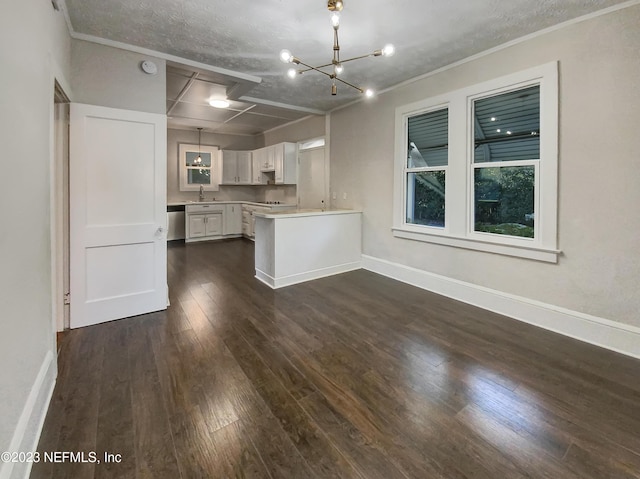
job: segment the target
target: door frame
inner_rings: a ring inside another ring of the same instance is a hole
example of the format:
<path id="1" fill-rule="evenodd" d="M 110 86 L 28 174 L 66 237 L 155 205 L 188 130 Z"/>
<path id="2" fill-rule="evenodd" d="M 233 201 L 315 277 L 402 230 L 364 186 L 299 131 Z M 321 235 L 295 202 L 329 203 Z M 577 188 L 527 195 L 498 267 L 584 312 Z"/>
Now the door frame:
<path id="1" fill-rule="evenodd" d="M 311 138 L 307 140 L 298 141 L 297 156 L 297 161 L 296 184 L 299 184 L 300 162 L 300 157 L 301 153 L 320 149 L 324 150 L 324 199 L 325 208 L 331 208 L 330 187 L 330 162 L 329 139 L 329 134 Z M 304 144 L 313 142 L 319 140 L 324 140 L 324 145 L 301 149 L 300 146 Z M 296 204 L 300 206 L 300 199 L 299 188 L 296 188 Z"/>
<path id="2" fill-rule="evenodd" d="M 69 270 L 69 200 L 68 179 L 69 167 L 69 109 L 70 99 L 68 86 L 55 74 L 52 78 L 50 122 L 50 219 L 52 318 L 52 330 L 54 334 L 69 328 L 68 305 L 65 309 L 65 290 L 68 286 Z M 58 109 L 64 109 L 63 124 L 59 124 Z"/>

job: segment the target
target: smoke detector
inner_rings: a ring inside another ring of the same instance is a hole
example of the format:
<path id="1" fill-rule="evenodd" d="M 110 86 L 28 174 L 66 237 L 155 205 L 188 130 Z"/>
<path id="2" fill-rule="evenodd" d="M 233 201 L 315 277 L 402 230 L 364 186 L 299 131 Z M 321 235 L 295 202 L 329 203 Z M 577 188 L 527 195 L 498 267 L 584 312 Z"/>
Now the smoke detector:
<path id="1" fill-rule="evenodd" d="M 140 66 L 142 70 L 146 73 L 150 75 L 156 75 L 158 71 L 157 66 L 154 62 L 147 60 L 141 62 Z"/>

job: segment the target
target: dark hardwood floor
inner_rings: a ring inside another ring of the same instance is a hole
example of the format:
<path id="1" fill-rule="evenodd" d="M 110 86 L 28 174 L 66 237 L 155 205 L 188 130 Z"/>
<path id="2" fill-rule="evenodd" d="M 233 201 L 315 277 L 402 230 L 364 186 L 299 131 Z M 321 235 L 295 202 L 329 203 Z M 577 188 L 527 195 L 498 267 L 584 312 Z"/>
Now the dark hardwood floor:
<path id="1" fill-rule="evenodd" d="M 95 452 L 102 463 L 38 463 L 33 467 L 32 478 L 332 478 L 510 478 L 587 479 L 640 478 L 640 362 L 361 270 L 273 291 L 253 278 L 253 245 L 244 239 L 220 242 L 169 246 L 170 308 L 166 311 L 71 331 L 61 343 L 58 380 L 39 445 L 39 451 Z M 104 451 L 121 455 L 121 462 L 104 463 Z"/>

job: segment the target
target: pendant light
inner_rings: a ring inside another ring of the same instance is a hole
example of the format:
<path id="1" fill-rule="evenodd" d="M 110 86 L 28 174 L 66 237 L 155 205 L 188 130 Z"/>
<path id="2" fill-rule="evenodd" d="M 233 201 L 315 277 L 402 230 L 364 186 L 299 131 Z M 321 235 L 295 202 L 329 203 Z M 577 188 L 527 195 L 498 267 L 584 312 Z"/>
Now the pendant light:
<path id="1" fill-rule="evenodd" d="M 203 128 L 202 127 L 198 127 L 198 157 L 194 160 L 194 164 L 191 166 L 198 166 L 202 163 L 201 152 L 201 132 Z"/>

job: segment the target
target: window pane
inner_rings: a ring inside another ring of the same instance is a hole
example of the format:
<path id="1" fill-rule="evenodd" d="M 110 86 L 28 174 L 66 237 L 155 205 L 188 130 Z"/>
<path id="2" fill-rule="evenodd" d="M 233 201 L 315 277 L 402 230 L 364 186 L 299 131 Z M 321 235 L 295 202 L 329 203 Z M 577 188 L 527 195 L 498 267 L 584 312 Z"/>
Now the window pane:
<path id="1" fill-rule="evenodd" d="M 428 171 L 430 172 L 409 173 L 407 179 L 407 223 L 438 227 L 444 227 L 445 223 L 445 171 Z"/>
<path id="2" fill-rule="evenodd" d="M 421 114 L 408 119 L 408 157 L 407 168 L 447 166 L 448 162 L 448 109 L 444 109 Z"/>
<path id="3" fill-rule="evenodd" d="M 475 231 L 532 238 L 534 237 L 534 196 L 535 166 L 530 166 L 514 167 L 476 168 L 474 181 L 475 199 Z"/>
<path id="4" fill-rule="evenodd" d="M 187 178 L 188 184 L 200 184 L 207 185 L 211 184 L 210 169 L 189 168 L 187 171 Z M 204 155 L 203 158 L 204 161 Z"/>
<path id="5" fill-rule="evenodd" d="M 474 156 L 474 162 L 478 163 L 487 162 L 540 159 L 540 86 L 535 86 L 474 101 L 474 137 L 475 141 Z"/>
<path id="6" fill-rule="evenodd" d="M 198 163 L 197 159 L 199 155 L 197 151 L 193 152 L 189 151 L 185 153 L 186 162 L 186 166 L 198 166 L 211 167 L 211 154 L 207 152 L 201 152 L 200 155 L 202 161 Z"/>

